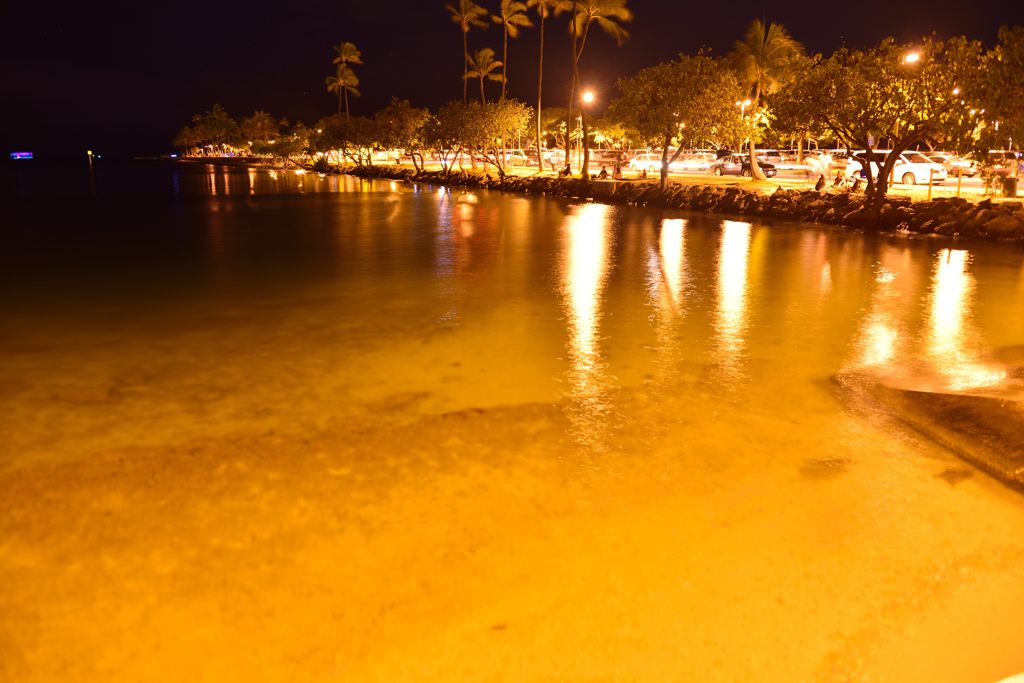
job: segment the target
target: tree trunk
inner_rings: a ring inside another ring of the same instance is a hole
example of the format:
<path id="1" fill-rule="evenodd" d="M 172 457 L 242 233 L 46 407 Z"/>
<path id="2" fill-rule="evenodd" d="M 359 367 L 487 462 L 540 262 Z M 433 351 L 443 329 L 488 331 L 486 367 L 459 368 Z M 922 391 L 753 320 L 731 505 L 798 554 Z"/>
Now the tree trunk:
<path id="1" fill-rule="evenodd" d="M 664 140 L 663 147 L 662 160 L 660 172 L 660 185 L 661 189 L 665 189 L 667 185 L 668 171 L 668 150 L 671 140 L 671 136 L 666 135 Z"/>
<path id="2" fill-rule="evenodd" d="M 468 69 L 469 63 L 467 29 L 464 26 L 463 33 L 464 61 L 463 86 L 464 84 L 464 105 L 468 104 Z"/>
<path id="3" fill-rule="evenodd" d="M 797 152 L 797 163 L 802 165 L 804 160 L 804 143 L 805 135 L 801 134 L 798 138 L 797 143 L 798 143 Z"/>
<path id="4" fill-rule="evenodd" d="M 581 142 L 583 151 L 583 160 L 581 164 L 581 177 L 585 179 L 589 178 L 589 166 L 590 154 L 588 136 L 588 129 L 585 108 L 581 106 L 581 118 L 582 138 Z"/>
<path id="5" fill-rule="evenodd" d="M 571 86 L 567 109 L 566 124 L 565 159 L 567 167 L 569 164 L 570 154 L 573 106 L 574 102 L 577 84 L 576 78 L 577 46 L 576 16 L 578 7 L 576 0 L 573 0 L 572 11 L 570 16 L 571 28 L 570 34 L 571 38 L 571 62 L 573 65 L 573 72 L 571 76 Z"/>
<path id="6" fill-rule="evenodd" d="M 752 132 L 749 139 L 749 163 L 752 179 L 759 181 L 766 181 L 767 179 L 757 163 L 755 152 L 755 144 Z M 751 105 L 752 109 L 758 106 L 761 93 L 761 86 L 759 78 L 755 90 L 755 95 Z"/>
<path id="7" fill-rule="evenodd" d="M 502 82 L 501 96 L 500 101 L 504 103 L 506 96 L 507 79 L 508 45 L 508 27 L 506 23 L 504 27 L 503 50 Z"/>
<path id="8" fill-rule="evenodd" d="M 480 78 L 480 84 L 481 104 L 484 105 L 486 104 L 484 85 L 484 78 L 482 75 Z"/>
<path id="9" fill-rule="evenodd" d="M 344 90 L 342 87 L 342 91 L 340 91 L 339 90 L 338 97 L 338 114 L 340 115 L 342 107 L 342 92 Z"/>
<path id="10" fill-rule="evenodd" d="M 544 25 L 546 13 L 544 7 L 541 5 L 540 22 L 539 30 L 540 35 L 538 86 L 537 109 L 537 124 L 536 128 L 537 136 L 536 141 L 538 164 L 538 173 L 543 173 L 542 130 L 541 118 L 542 104 L 542 95 L 544 39 Z"/>
<path id="11" fill-rule="evenodd" d="M 345 110 L 346 116 L 346 120 L 350 121 L 349 103 L 348 99 L 347 90 L 347 86 L 342 88 L 344 95 Z"/>

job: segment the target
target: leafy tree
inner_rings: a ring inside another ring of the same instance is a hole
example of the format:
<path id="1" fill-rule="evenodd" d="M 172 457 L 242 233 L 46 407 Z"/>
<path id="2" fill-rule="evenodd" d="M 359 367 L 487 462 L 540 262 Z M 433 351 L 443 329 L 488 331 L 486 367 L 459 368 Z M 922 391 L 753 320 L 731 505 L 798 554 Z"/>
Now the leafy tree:
<path id="1" fill-rule="evenodd" d="M 791 81 L 773 94 L 765 98 L 765 103 L 771 114 L 773 132 L 781 137 L 796 138 L 798 153 L 798 163 L 803 163 L 804 142 L 820 128 L 819 119 L 820 104 L 805 96 L 804 82 L 808 80 L 810 72 L 821 62 L 821 55 L 810 57 L 796 57 L 792 63 L 793 77 Z"/>
<path id="2" fill-rule="evenodd" d="M 339 113 L 341 104 L 340 100 L 343 93 L 344 98 L 346 118 L 350 118 L 349 110 L 348 95 L 350 91 L 356 96 L 360 95 L 355 89 L 359 84 L 358 79 L 348 66 L 350 64 L 363 64 L 360 51 L 354 43 L 347 41 L 333 47 L 336 55 L 332 63 L 338 66 L 338 72 L 335 77 L 335 83 L 333 89 L 330 76 L 327 83 L 328 91 L 339 93 Z M 342 75 L 346 77 L 340 85 L 336 82 L 342 79 Z M 348 69 L 343 74 L 342 69 Z"/>
<path id="3" fill-rule="evenodd" d="M 537 133 L 536 143 L 539 169 L 543 168 L 543 150 L 542 107 L 544 60 L 544 33 L 546 19 L 550 16 L 555 16 L 572 8 L 572 0 L 528 0 L 528 6 L 536 8 L 539 19 L 539 56 L 537 96 L 537 116 L 535 117 Z"/>
<path id="4" fill-rule="evenodd" d="M 242 120 L 240 127 L 240 136 L 251 146 L 260 142 L 264 142 L 277 138 L 280 134 L 280 130 L 278 122 L 273 116 L 261 110 L 257 110 L 254 114 Z"/>
<path id="5" fill-rule="evenodd" d="M 720 60 L 715 60 L 704 52 L 694 56 L 681 55 L 675 60 L 644 69 L 634 76 L 619 80 L 618 85 L 622 95 L 610 105 L 610 115 L 636 130 L 643 139 L 659 144 L 662 149 L 661 187 L 666 185 L 669 165 L 679 157 L 684 148 L 680 143 L 670 158 L 672 142 L 681 138 L 684 133 L 693 139 L 704 140 L 721 133 L 725 129 L 734 130 L 739 123 L 739 113 L 733 104 L 742 89 L 735 73 Z"/>
<path id="6" fill-rule="evenodd" d="M 326 88 L 328 92 L 336 93 L 339 99 L 338 110 L 339 114 L 341 111 L 342 99 L 344 96 L 346 118 L 350 118 L 348 106 L 348 96 L 350 93 L 357 98 L 360 94 L 358 90 L 359 80 L 351 68 L 344 64 L 338 64 L 335 76 L 330 76 L 325 79 Z"/>
<path id="7" fill-rule="evenodd" d="M 409 154 L 418 173 L 422 170 L 423 162 L 422 150 L 424 145 L 423 137 L 424 129 L 430 117 L 430 111 L 412 107 L 409 101 L 392 98 L 391 103 L 374 116 L 378 135 L 377 142 L 387 149 L 400 149 Z"/>
<path id="8" fill-rule="evenodd" d="M 802 89 L 809 102 L 817 105 L 820 122 L 847 146 L 866 149 L 867 192 L 873 207 L 879 207 L 887 191 L 890 177 L 900 153 L 918 143 L 961 145 L 975 135 L 979 124 L 980 108 L 975 104 L 981 87 L 982 50 L 980 44 L 961 37 L 944 42 L 929 38 L 914 47 L 897 44 L 891 37 L 877 47 L 861 51 L 842 48 L 809 72 Z M 876 161 L 872 143 L 887 138 L 891 152 L 879 165 L 878 178 L 874 178 L 871 161 Z M 907 60 L 912 53 L 917 58 Z"/>
<path id="9" fill-rule="evenodd" d="M 210 146 L 223 153 L 238 140 L 239 129 L 237 124 L 231 116 L 218 104 L 214 104 L 210 111 L 195 115 L 193 119 L 193 133 L 200 146 Z"/>
<path id="10" fill-rule="evenodd" d="M 507 86 L 508 46 L 508 41 L 510 37 L 514 39 L 518 37 L 520 28 L 532 27 L 532 23 L 527 14 L 527 4 L 519 0 L 500 0 L 499 13 L 492 16 L 493 22 L 502 25 L 504 34 L 503 41 L 502 80 L 501 100 L 505 99 Z"/>
<path id="11" fill-rule="evenodd" d="M 488 11 L 472 0 L 458 0 L 457 4 L 445 4 L 446 8 L 450 14 L 453 22 L 459 25 L 463 39 L 464 66 L 463 79 L 463 100 L 464 104 L 468 102 L 468 75 L 470 64 L 470 56 L 468 46 L 468 32 L 473 28 L 487 28 L 487 21 Z"/>
<path id="12" fill-rule="evenodd" d="M 743 79 L 753 92 L 752 118 L 760 105 L 762 96 L 774 93 L 787 82 L 792 79 L 795 65 L 804 52 L 802 45 L 791 37 L 782 25 L 770 23 L 766 26 L 761 20 L 755 19 L 748 29 L 744 39 L 735 44 L 734 61 Z M 755 155 L 755 141 L 752 136 L 749 142 L 749 157 L 752 177 L 763 182 L 766 178 L 757 163 Z"/>
<path id="13" fill-rule="evenodd" d="M 494 59 L 495 53 L 491 48 L 482 48 L 475 53 L 470 59 L 470 67 L 464 78 L 478 78 L 480 83 L 480 89 L 481 103 L 485 105 L 486 101 L 484 86 L 485 79 L 495 81 L 499 81 L 503 78 L 501 73 L 495 73 L 503 67 L 503 62 Z"/>
<path id="14" fill-rule="evenodd" d="M 993 122 L 986 131 L 987 142 L 994 148 L 1010 147 L 1013 140 L 1017 141 L 1017 147 L 1024 139 L 1024 57 L 1024 27 L 1004 27 L 999 30 L 999 42 L 988 58 L 984 72 L 984 94 L 982 104 L 987 113 L 986 120 Z M 999 130 L 995 129 L 995 121 L 999 121 Z"/>
<path id="15" fill-rule="evenodd" d="M 570 22 L 570 32 L 572 44 L 572 80 L 566 125 L 567 129 L 571 127 L 572 110 L 577 93 L 580 89 L 579 63 L 585 49 L 591 26 L 596 25 L 616 41 L 620 47 L 630 35 L 620 24 L 632 21 L 634 15 L 626 6 L 628 0 L 573 0 L 572 15 Z M 589 148 L 587 144 L 588 133 L 586 116 L 581 114 L 581 120 L 584 158 L 581 171 L 581 177 L 587 178 L 589 166 Z M 570 158 L 567 141 L 566 152 L 566 159 Z"/>
<path id="16" fill-rule="evenodd" d="M 466 103 L 452 102 L 440 108 L 436 114 L 427 121 L 423 131 L 424 145 L 438 158 L 445 173 L 449 173 L 457 159 L 461 157 L 464 150 L 464 140 L 463 131 L 468 127 L 472 113 Z"/>
<path id="17" fill-rule="evenodd" d="M 505 163 L 504 154 L 500 148 L 500 141 L 514 137 L 526 131 L 531 118 L 531 109 L 523 103 L 508 98 L 505 101 L 478 105 L 470 105 L 467 109 L 468 116 L 462 132 L 464 148 L 471 153 L 473 157 L 496 167 L 500 177 L 505 177 Z"/>
<path id="18" fill-rule="evenodd" d="M 173 143 L 176 148 L 180 149 L 185 156 L 195 156 L 199 154 L 202 144 L 202 139 L 194 127 L 190 126 L 184 126 L 175 137 Z"/>

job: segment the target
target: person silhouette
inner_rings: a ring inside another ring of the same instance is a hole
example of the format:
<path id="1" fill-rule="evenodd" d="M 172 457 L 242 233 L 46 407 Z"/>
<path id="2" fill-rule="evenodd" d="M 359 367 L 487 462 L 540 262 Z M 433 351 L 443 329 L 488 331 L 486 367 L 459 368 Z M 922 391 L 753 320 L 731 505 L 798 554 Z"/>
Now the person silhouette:
<path id="1" fill-rule="evenodd" d="M 824 189 L 826 185 L 825 177 L 822 173 L 818 179 L 814 187 L 815 191 L 820 192 Z"/>

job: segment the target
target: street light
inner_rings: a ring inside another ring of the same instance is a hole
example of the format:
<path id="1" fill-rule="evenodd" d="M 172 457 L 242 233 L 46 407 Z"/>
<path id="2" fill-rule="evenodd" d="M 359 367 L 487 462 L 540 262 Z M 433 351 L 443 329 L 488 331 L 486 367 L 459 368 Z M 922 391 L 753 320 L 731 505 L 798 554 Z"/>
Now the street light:
<path id="1" fill-rule="evenodd" d="M 580 97 L 581 101 L 580 114 L 580 137 L 577 146 L 577 160 L 579 165 L 582 166 L 583 160 L 583 144 L 585 144 L 584 135 L 584 119 L 586 106 L 591 104 L 596 100 L 593 91 L 587 90 L 582 93 Z"/>
<path id="2" fill-rule="evenodd" d="M 904 64 L 909 64 L 907 65 L 915 64 L 919 62 L 921 58 L 921 54 L 915 51 L 909 53 L 904 56 L 903 60 Z"/>
<path id="3" fill-rule="evenodd" d="M 752 103 L 750 99 L 744 99 L 746 100 L 736 102 L 735 105 L 741 108 L 741 117 L 745 115 L 745 109 L 751 105 Z"/>

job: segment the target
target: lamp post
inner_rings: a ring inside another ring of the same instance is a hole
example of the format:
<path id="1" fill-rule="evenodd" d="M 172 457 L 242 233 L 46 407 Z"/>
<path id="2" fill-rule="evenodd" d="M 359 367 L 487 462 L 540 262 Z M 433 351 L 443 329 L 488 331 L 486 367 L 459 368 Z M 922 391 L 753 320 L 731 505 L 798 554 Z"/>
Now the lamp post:
<path id="1" fill-rule="evenodd" d="M 752 103 L 751 99 L 746 99 L 742 101 L 736 101 L 735 105 L 741 109 L 741 120 L 745 118 L 745 111 Z M 742 147 L 742 138 L 737 146 L 738 147 Z"/>
<path id="2" fill-rule="evenodd" d="M 587 127 L 585 119 L 586 111 L 587 106 L 592 104 L 595 100 L 595 96 L 592 90 L 586 90 L 581 94 L 580 101 L 580 117 L 581 135 L 579 143 L 580 152 L 578 158 L 581 170 L 581 176 L 585 178 L 589 176 L 589 149 L 587 145 Z"/>

